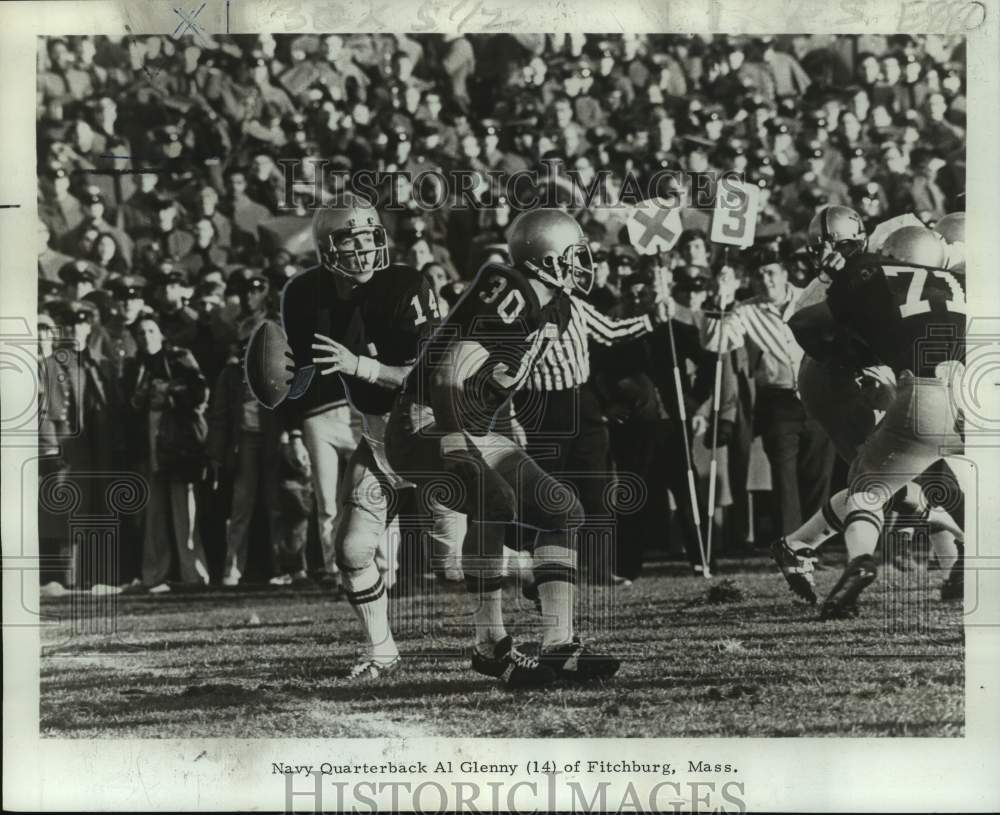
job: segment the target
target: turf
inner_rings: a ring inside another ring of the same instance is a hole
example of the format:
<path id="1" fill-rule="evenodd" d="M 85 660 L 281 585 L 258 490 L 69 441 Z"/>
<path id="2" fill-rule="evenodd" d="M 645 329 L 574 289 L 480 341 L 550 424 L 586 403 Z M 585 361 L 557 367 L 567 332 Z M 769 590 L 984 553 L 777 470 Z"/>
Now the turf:
<path id="1" fill-rule="evenodd" d="M 389 736 L 518 737 L 961 736 L 964 731 L 964 641 L 961 604 L 938 602 L 936 591 L 942 576 L 922 568 L 905 573 L 888 567 L 862 598 L 862 616 L 850 621 L 819 622 L 815 609 L 795 600 L 778 574 L 759 560 L 726 563 L 712 582 L 661 564 L 627 590 L 591 589 L 581 599 L 581 630 L 593 644 L 623 654 L 623 669 L 607 684 L 565 685 L 533 692 L 511 692 L 470 671 L 463 649 L 469 644 L 465 597 L 461 594 L 412 595 L 393 601 L 393 615 L 405 659 L 403 669 L 375 684 L 353 685 L 343 677 L 358 647 L 358 631 L 350 607 L 317 589 L 266 589 L 116 597 L 116 633 L 71 633 L 74 599 L 44 600 L 43 611 L 63 619 L 43 630 L 40 733 L 56 737 L 368 737 Z M 537 634 L 540 618 L 513 586 L 507 589 L 508 628 L 522 640 Z M 840 568 L 818 573 L 820 595 L 834 583 Z M 88 624 L 76 611 L 76 629 Z"/>

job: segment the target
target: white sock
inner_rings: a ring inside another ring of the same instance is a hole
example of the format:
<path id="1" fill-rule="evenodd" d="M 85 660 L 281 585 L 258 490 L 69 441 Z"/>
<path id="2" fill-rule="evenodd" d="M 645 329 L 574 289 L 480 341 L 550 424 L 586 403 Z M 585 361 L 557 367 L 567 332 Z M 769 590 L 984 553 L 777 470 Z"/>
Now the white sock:
<path id="1" fill-rule="evenodd" d="M 473 618 L 475 629 L 476 646 L 480 653 L 489 656 L 493 656 L 493 646 L 507 636 L 502 613 L 502 587 L 500 575 L 488 577 L 467 575 L 466 580 L 468 592 L 477 604 L 473 612 Z"/>
<path id="2" fill-rule="evenodd" d="M 368 653 L 377 660 L 387 662 L 396 658 L 399 652 L 389 627 L 388 616 L 388 600 L 383 582 L 378 569 L 373 562 L 358 572 L 342 572 L 342 578 L 349 602 L 361 622 L 368 644 Z"/>
<path id="3" fill-rule="evenodd" d="M 567 544 L 566 536 L 575 533 L 539 533 L 539 543 L 534 552 L 534 576 L 542 608 L 543 622 L 543 649 L 571 642 L 574 634 L 573 624 L 576 570 L 576 550 Z M 545 541 L 546 538 L 559 540 L 559 543 Z"/>

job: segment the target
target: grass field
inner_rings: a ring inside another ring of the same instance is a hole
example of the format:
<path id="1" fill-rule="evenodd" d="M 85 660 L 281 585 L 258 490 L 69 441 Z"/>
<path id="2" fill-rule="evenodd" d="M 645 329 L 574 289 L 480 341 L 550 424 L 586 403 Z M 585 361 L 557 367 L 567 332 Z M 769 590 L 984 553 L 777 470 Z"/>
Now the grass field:
<path id="1" fill-rule="evenodd" d="M 961 736 L 964 730 L 964 642 L 961 605 L 937 600 L 938 573 L 887 569 L 863 597 L 863 615 L 855 621 L 821 623 L 814 609 L 793 600 L 780 576 L 763 560 L 724 562 L 714 581 L 684 575 L 678 566 L 658 564 L 628 590 L 590 590 L 580 627 L 595 643 L 624 654 L 622 671 L 605 685 L 563 686 L 528 693 L 507 691 L 471 671 L 461 650 L 469 643 L 462 594 L 413 595 L 392 602 L 405 668 L 374 685 L 352 685 L 342 677 L 358 646 L 358 632 L 350 606 L 317 590 L 271 589 L 117 597 L 117 632 L 69 635 L 73 598 L 43 601 L 43 611 L 64 620 L 43 630 L 40 727 L 43 737 L 367 737 L 392 736 L 606 737 L 789 736 Z M 537 630 L 539 618 L 512 586 L 507 595 L 509 629 L 523 640 Z M 826 591 L 838 576 L 839 566 L 818 573 L 819 590 Z"/>

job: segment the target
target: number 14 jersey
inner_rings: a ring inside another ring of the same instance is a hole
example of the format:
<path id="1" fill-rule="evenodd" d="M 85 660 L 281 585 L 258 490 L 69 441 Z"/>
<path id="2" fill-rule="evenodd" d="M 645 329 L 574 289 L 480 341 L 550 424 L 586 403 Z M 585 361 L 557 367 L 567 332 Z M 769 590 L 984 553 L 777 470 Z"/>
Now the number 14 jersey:
<path id="1" fill-rule="evenodd" d="M 878 255 L 862 254 L 851 258 L 829 287 L 827 301 L 834 318 L 863 340 L 877 357 L 897 373 L 907 369 L 922 377 L 934 377 L 937 365 L 949 361 L 965 362 L 965 273 L 906 264 Z"/>
<path id="2" fill-rule="evenodd" d="M 434 375 L 445 359 L 447 350 L 459 341 L 471 341 L 479 344 L 488 353 L 485 362 L 467 373 L 465 390 L 467 397 L 481 403 L 475 412 L 481 416 L 484 409 L 491 414 L 525 383 L 535 363 L 540 359 L 549 343 L 558 337 L 568 324 L 570 309 L 570 297 L 560 291 L 544 307 L 525 275 L 517 269 L 502 264 L 487 264 L 480 271 L 425 346 L 406 383 L 405 393 L 423 404 L 430 404 L 430 390 Z"/>

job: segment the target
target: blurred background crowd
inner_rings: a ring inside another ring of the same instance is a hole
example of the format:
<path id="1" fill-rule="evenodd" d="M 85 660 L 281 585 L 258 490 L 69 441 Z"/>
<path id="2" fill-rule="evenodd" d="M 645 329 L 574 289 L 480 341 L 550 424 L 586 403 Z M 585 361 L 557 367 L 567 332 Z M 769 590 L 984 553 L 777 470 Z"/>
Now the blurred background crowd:
<path id="1" fill-rule="evenodd" d="M 610 318 L 634 317 L 652 309 L 652 295 L 669 286 L 686 410 L 678 410 L 669 344 L 656 332 L 595 351 L 585 388 L 598 400 L 606 471 L 637 473 L 655 498 L 621 516 L 614 570 L 619 581 L 640 577 L 644 549 L 684 557 L 696 568 L 686 486 L 686 442 L 703 490 L 712 450 L 708 420 L 715 358 L 705 325 L 721 289 L 768 319 L 784 320 L 813 273 L 804 233 L 815 212 L 832 203 L 854 207 L 869 227 L 905 212 L 929 225 L 965 205 L 965 51 L 962 39 L 941 36 L 419 35 L 315 35 L 49 38 L 39 39 L 37 104 L 41 479 L 50 486 L 87 472 L 136 471 L 150 486 L 144 510 L 123 518 L 120 557 L 102 575 L 80 565 L 85 546 L 70 546 L 66 514 L 41 501 L 42 583 L 54 592 L 112 582 L 140 591 L 210 583 L 338 584 L 329 531 L 317 516 L 333 517 L 308 461 L 292 455 L 273 417 L 248 399 L 241 377 L 239 346 L 261 320 L 276 313 L 283 284 L 314 262 L 309 210 L 326 199 L 335 174 L 399 170 L 378 193 L 400 203 L 381 211 L 394 258 L 429 273 L 445 303 L 453 303 L 485 259 L 505 259 L 505 229 L 517 211 L 504 181 L 520 171 L 558 167 L 549 192 L 581 221 L 599 272 L 590 303 Z M 815 510 L 844 475 L 828 439 L 803 413 L 795 393 L 796 348 L 774 349 L 745 317 L 742 347 L 725 353 L 728 389 L 714 454 L 721 465 L 716 554 L 749 552 L 755 539 L 788 531 Z M 615 193 L 664 169 L 678 172 L 668 191 L 682 206 L 683 234 L 672 251 L 640 257 L 629 243 Z M 709 242 L 712 200 L 697 199 L 690 180 L 737 171 L 762 191 L 756 244 L 739 253 Z M 458 206 L 461 190 L 436 190 L 444 205 L 425 210 L 408 179 L 432 169 L 467 171 L 478 207 Z M 346 457 L 359 435 L 358 418 L 347 411 L 337 453 Z M 100 491 L 79 478 L 86 512 L 103 513 Z M 582 190 L 594 185 L 607 197 L 589 204 Z M 281 173 L 286 160 L 297 160 L 294 184 Z"/>

